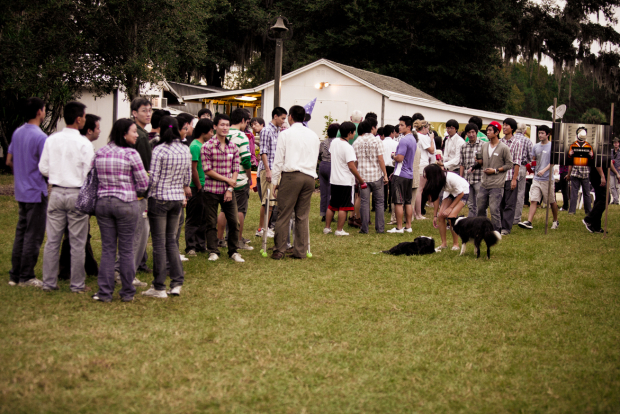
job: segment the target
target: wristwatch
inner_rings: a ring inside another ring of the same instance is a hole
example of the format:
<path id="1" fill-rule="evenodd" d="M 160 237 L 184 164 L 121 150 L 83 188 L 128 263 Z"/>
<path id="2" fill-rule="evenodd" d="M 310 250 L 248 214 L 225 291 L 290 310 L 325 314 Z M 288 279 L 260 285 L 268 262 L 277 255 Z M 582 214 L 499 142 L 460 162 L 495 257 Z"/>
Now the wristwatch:
<path id="1" fill-rule="evenodd" d="M 233 190 L 233 188 L 232 187 L 228 187 L 226 191 L 228 191 L 232 192 Z"/>
<path id="2" fill-rule="evenodd" d="M 498 172 L 498 169 L 495 169 L 495 174 L 498 174 L 499 170 Z"/>

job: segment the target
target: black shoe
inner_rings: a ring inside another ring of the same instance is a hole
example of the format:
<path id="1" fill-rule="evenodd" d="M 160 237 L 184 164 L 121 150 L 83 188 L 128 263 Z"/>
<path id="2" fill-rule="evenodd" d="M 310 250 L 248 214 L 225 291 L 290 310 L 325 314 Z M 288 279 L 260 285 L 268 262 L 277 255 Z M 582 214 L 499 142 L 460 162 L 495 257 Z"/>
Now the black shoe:
<path id="1" fill-rule="evenodd" d="M 112 300 L 111 298 L 106 298 L 108 299 L 101 298 L 96 294 L 91 297 L 96 301 L 108 303 L 113 301 Z"/>
<path id="2" fill-rule="evenodd" d="M 518 226 L 525 229 L 533 229 L 532 223 L 529 221 L 526 221 L 518 223 Z"/>
<path id="3" fill-rule="evenodd" d="M 321 221 L 324 222 L 326 221 L 326 216 L 322 216 Z"/>
<path id="4" fill-rule="evenodd" d="M 582 222 L 585 226 L 587 230 L 591 233 L 592 233 L 596 232 L 592 229 L 590 224 L 585 221 L 585 219 L 583 219 Z"/>

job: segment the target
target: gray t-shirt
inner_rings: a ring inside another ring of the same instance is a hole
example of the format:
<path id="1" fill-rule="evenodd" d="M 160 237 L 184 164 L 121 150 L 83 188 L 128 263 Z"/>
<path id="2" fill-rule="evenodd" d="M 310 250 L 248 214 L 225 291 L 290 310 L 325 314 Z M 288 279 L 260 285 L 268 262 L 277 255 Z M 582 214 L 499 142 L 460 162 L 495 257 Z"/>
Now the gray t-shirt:
<path id="1" fill-rule="evenodd" d="M 536 161 L 535 172 L 533 179 L 537 181 L 549 181 L 549 170 L 541 177 L 537 173 L 549 165 L 550 161 L 551 149 L 551 141 L 545 145 L 543 145 L 539 142 L 533 146 L 531 156 L 535 157 Z"/>

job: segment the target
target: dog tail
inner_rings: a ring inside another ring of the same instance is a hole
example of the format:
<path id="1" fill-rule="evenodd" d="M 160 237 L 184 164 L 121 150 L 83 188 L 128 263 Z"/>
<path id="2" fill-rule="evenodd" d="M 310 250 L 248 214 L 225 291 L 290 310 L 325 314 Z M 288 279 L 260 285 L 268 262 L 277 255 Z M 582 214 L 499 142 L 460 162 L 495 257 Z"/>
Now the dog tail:
<path id="1" fill-rule="evenodd" d="M 501 241 L 502 237 L 500 233 L 496 231 L 489 231 L 485 233 L 485 242 L 489 247 L 494 245 Z"/>

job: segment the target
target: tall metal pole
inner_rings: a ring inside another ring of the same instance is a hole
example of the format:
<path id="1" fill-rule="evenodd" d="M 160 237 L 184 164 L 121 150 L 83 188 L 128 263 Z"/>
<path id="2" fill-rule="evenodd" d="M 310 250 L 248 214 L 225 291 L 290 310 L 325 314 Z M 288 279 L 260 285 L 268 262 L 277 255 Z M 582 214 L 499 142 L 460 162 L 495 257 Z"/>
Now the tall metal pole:
<path id="1" fill-rule="evenodd" d="M 280 106 L 281 81 L 282 69 L 282 57 L 283 41 L 280 37 L 276 41 L 275 69 L 274 88 L 274 108 Z"/>
<path id="2" fill-rule="evenodd" d="M 555 187 L 554 172 L 554 166 L 552 163 L 549 170 L 548 193 L 547 204 L 546 208 L 545 229 L 545 236 L 548 232 L 549 211 L 551 202 L 551 197 L 553 193 L 554 195 L 555 190 L 554 185 Z M 552 127 L 555 122 L 556 114 L 557 102 L 557 98 L 554 99 Z M 552 154 L 549 155 L 552 156 Z M 550 161 L 551 164 L 551 158 Z"/>

